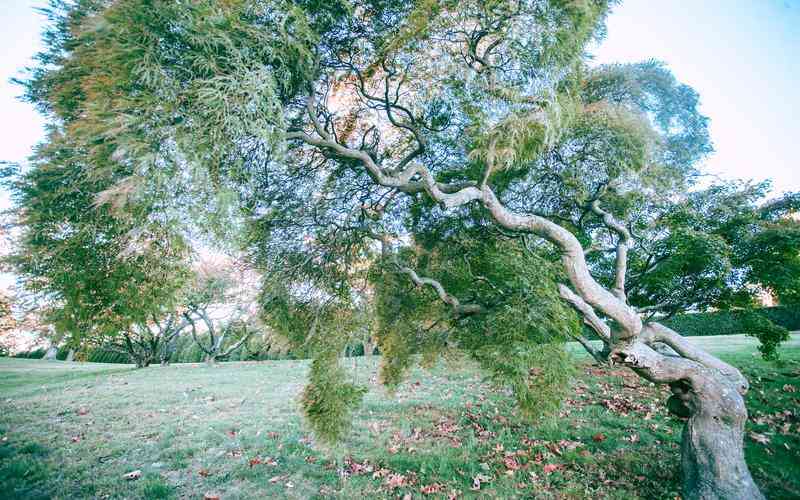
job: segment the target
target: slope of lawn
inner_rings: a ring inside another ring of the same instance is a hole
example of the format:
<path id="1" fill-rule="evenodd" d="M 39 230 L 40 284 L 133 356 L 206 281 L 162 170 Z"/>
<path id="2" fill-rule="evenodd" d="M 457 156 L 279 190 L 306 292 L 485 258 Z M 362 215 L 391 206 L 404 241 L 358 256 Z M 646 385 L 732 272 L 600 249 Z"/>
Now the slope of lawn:
<path id="1" fill-rule="evenodd" d="M 347 358 L 354 379 L 371 387 L 348 440 L 332 450 L 316 444 L 304 427 L 296 406 L 307 368 L 305 360 L 222 364 L 217 366 L 183 365 L 135 370 L 128 366 L 0 358 L 0 498 L 226 498 L 437 498 L 460 497 L 497 498 L 675 498 L 679 493 L 678 450 L 681 421 L 667 415 L 661 403 L 668 395 L 667 388 L 655 388 L 623 369 L 592 366 L 585 357 L 579 357 L 579 376 L 559 418 L 531 424 L 518 417 L 506 391 L 491 387 L 468 363 L 441 364 L 431 371 L 414 370 L 408 382 L 391 398 L 374 382 L 378 359 Z M 800 334 L 782 349 L 783 364 L 765 363 L 757 357 L 754 340 L 740 336 L 692 338 L 744 370 L 752 382 L 748 403 L 751 414 L 745 448 L 753 473 L 769 498 L 800 498 Z M 140 478 L 126 481 L 122 475 L 140 470 Z"/>

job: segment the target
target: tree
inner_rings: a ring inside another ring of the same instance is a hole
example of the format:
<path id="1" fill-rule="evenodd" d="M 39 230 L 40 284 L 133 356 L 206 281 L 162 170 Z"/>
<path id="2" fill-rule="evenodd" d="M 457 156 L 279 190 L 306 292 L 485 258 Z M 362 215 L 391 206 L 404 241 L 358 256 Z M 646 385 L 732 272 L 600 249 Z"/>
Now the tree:
<path id="1" fill-rule="evenodd" d="M 687 417 L 682 452 L 686 498 L 763 498 L 748 471 L 742 448 L 747 382 L 737 369 L 698 349 L 635 305 L 676 297 L 675 285 L 687 273 L 678 267 L 652 282 L 651 295 L 635 288 L 633 268 L 647 269 L 646 235 L 664 208 L 687 198 L 698 161 L 711 150 L 706 118 L 697 111 L 698 95 L 657 62 L 589 68 L 584 62 L 585 46 L 603 33 L 608 2 L 601 0 L 383 1 L 323 2 L 296 0 L 216 2 L 119 1 L 108 6 L 87 0 L 53 9 L 54 26 L 45 38 L 49 46 L 27 84 L 29 99 L 70 124 L 68 138 L 88 151 L 92 173 L 103 174 L 102 166 L 127 166 L 126 177 L 101 176 L 122 201 L 147 195 L 165 211 L 189 202 L 201 213 L 235 198 L 247 221 L 248 234 L 242 241 L 268 283 L 261 297 L 266 320 L 285 335 L 319 339 L 303 409 L 318 434 L 340 438 L 362 391 L 344 380 L 336 360 L 350 329 L 334 327 L 353 303 L 352 269 L 366 258 L 376 258 L 371 278 L 376 289 L 383 382 L 397 384 L 415 350 L 463 349 L 513 388 L 523 409 L 541 395 L 552 403 L 570 370 L 561 346 L 569 335 L 582 341 L 594 356 L 627 366 L 646 379 L 673 388 L 668 407 Z M 676 263 L 692 248 L 702 249 L 711 264 L 725 248 L 722 234 L 693 239 L 690 232 L 675 230 L 667 239 Z M 605 348 L 597 353 L 580 334 L 578 317 L 596 333 Z M 693 268 L 688 270 L 700 291 L 722 287 Z M 670 307 L 710 301 L 680 296 Z M 771 246 L 779 241 L 760 230 L 758 241 Z M 764 283 L 772 287 L 784 282 L 763 272 Z M 655 350 L 658 344 L 668 344 L 674 356 Z"/>
<path id="2" fill-rule="evenodd" d="M 177 313 L 171 312 L 160 318 L 154 315 L 148 320 L 133 323 L 112 335 L 105 335 L 95 338 L 88 338 L 85 342 L 95 348 L 120 353 L 133 361 L 137 368 L 145 368 L 150 366 L 153 362 L 160 361 L 161 365 L 167 365 L 172 354 L 173 343 L 182 332 L 189 326 L 189 322 L 181 319 Z"/>
<path id="3" fill-rule="evenodd" d="M 243 268 L 238 269 L 227 259 L 220 257 L 216 259 L 207 259 L 199 263 L 195 278 L 186 292 L 186 306 L 183 315 L 187 324 L 191 326 L 192 338 L 205 355 L 205 362 L 212 365 L 219 359 L 226 358 L 245 344 L 257 330 L 253 311 L 255 299 L 253 283 L 248 281 L 247 270 Z M 205 329 L 202 336 L 198 336 L 197 325 L 201 321 Z M 225 346 L 226 340 L 230 343 Z"/>

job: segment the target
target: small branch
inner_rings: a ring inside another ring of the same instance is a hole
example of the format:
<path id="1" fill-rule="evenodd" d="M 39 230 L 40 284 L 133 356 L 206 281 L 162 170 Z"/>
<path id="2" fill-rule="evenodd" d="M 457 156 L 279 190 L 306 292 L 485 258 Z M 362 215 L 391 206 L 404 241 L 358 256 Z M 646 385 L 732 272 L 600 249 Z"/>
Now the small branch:
<path id="1" fill-rule="evenodd" d="M 625 280 L 627 272 L 627 257 L 628 249 L 632 246 L 633 240 L 630 231 L 618 220 L 610 213 L 599 207 L 599 200 L 595 199 L 590 204 L 591 209 L 596 215 L 600 216 L 604 224 L 618 235 L 618 240 L 616 258 L 615 284 L 612 291 L 621 301 L 626 301 L 625 286 Z"/>
<path id="2" fill-rule="evenodd" d="M 559 290 L 561 297 L 572 305 L 578 312 L 582 314 L 585 323 L 593 329 L 604 343 L 609 346 L 611 339 L 611 329 L 603 320 L 599 318 L 593 308 L 567 286 L 563 284 L 559 284 Z"/>

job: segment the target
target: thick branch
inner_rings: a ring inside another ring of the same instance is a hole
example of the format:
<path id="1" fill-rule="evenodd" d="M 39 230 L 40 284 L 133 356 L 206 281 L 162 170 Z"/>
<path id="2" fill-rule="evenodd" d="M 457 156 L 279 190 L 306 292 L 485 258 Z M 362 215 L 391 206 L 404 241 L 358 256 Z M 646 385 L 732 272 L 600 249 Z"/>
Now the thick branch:
<path id="1" fill-rule="evenodd" d="M 658 323 L 649 323 L 644 327 L 643 339 L 646 343 L 661 342 L 669 346 L 684 358 L 694 361 L 719 372 L 730 382 L 734 385 L 741 394 L 746 393 L 749 387 L 748 382 L 738 369 L 726 363 L 697 347 L 676 332 L 665 326 Z"/>
<path id="2" fill-rule="evenodd" d="M 246 342 L 252 335 L 254 331 L 248 331 L 242 338 L 222 353 L 217 356 L 221 358 L 226 357 L 232 353 Z"/>

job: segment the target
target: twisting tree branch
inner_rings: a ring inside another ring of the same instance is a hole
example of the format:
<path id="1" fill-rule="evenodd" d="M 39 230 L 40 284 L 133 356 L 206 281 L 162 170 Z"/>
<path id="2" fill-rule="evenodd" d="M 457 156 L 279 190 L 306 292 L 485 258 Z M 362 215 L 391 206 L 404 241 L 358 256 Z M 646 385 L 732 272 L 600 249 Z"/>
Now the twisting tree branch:
<path id="1" fill-rule="evenodd" d="M 612 292 L 623 301 L 626 301 L 625 282 L 627 271 L 628 258 L 627 256 L 629 248 L 632 246 L 633 239 L 629 230 L 609 212 L 601 208 L 599 204 L 599 200 L 596 199 L 591 202 L 590 207 L 593 212 L 600 217 L 606 226 L 618 235 L 618 239 L 616 251 L 615 280 Z"/>

